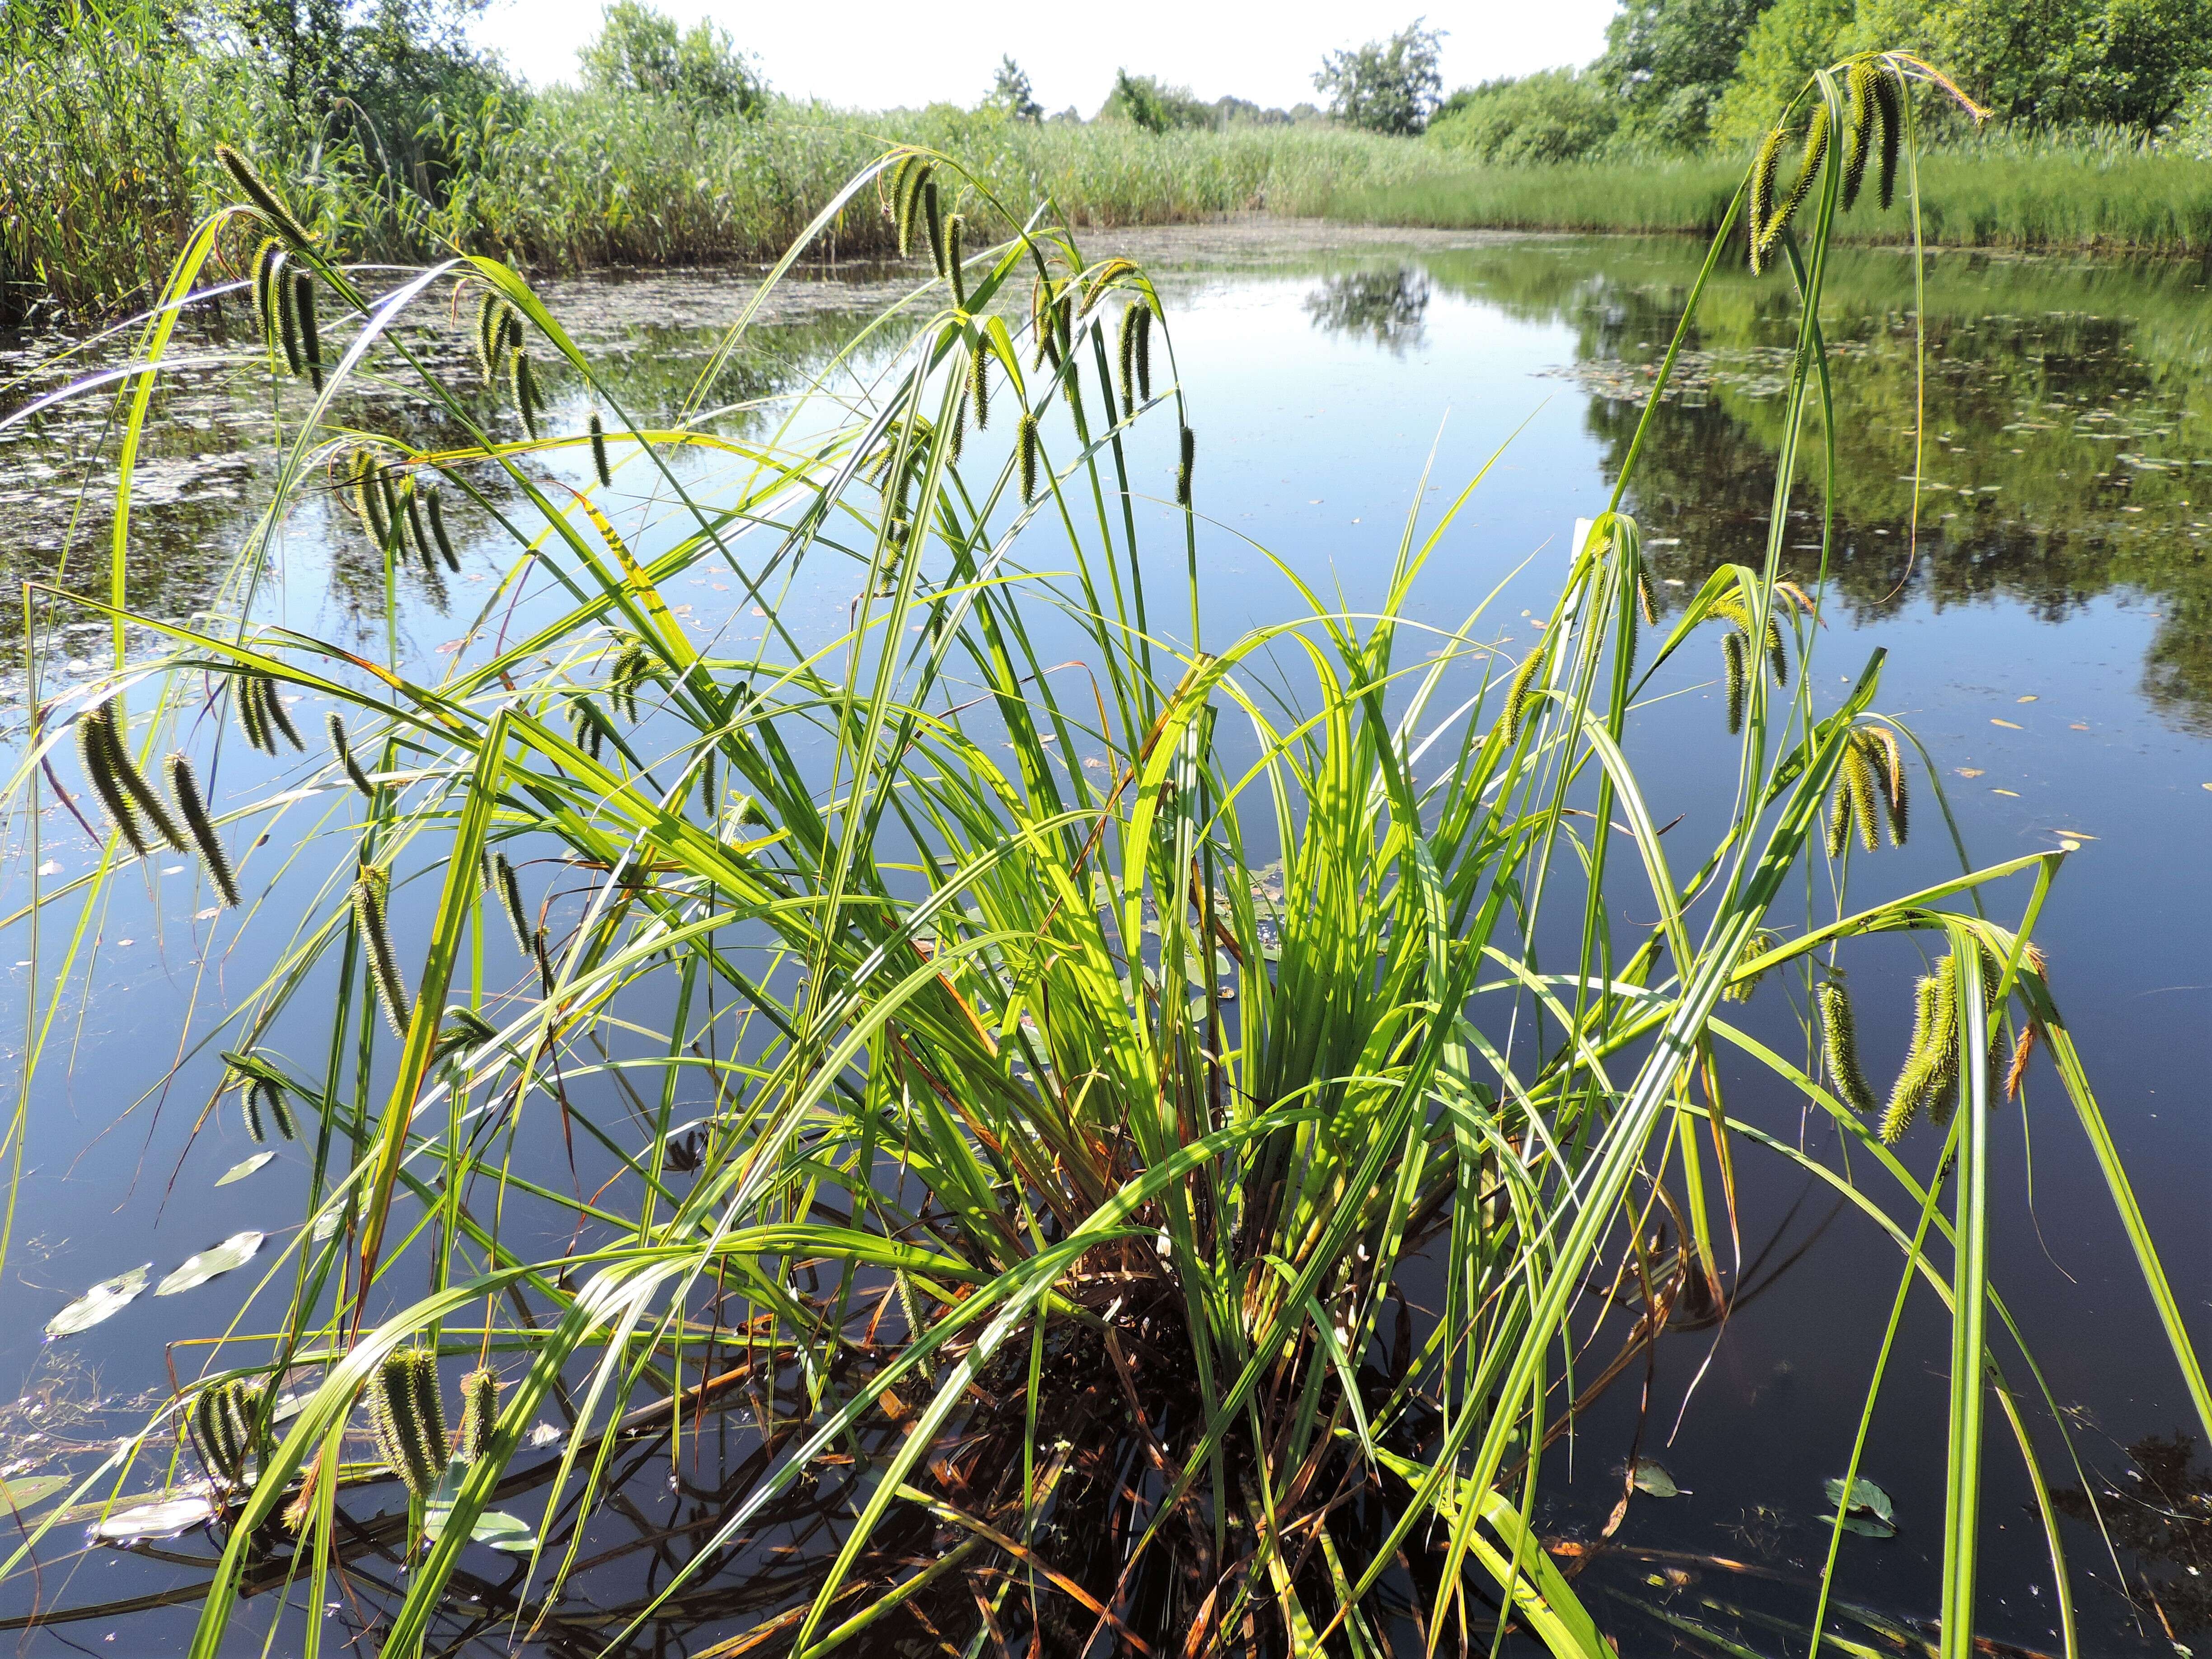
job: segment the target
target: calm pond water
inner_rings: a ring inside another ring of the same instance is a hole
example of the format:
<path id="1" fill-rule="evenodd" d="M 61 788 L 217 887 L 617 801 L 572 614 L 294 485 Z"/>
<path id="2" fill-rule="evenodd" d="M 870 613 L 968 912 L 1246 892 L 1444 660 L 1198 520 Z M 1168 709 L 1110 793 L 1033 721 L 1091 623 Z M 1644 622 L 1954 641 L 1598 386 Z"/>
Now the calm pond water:
<path id="1" fill-rule="evenodd" d="M 1911 728 L 1939 768 L 1957 841 L 1980 864 L 2075 839 L 2039 936 L 2189 1318 L 2212 1346 L 2212 1132 L 2201 1098 L 2212 1054 L 2212 319 L 2201 268 L 1942 254 L 1927 274 L 1925 385 L 1916 373 L 1911 266 L 1886 252 L 1838 256 L 1829 290 L 1838 416 L 1837 563 L 1821 673 L 1848 679 L 1876 646 L 1891 653 L 1876 706 Z M 1500 580 L 1505 619 L 1548 605 L 1574 520 L 1603 507 L 1699 252 L 1679 241 L 1365 234 L 1233 227 L 1109 236 L 1162 275 L 1200 442 L 1206 628 L 1217 640 L 1285 614 L 1292 596 L 1248 535 L 1354 611 L 1374 602 L 1427 471 L 1431 507 L 1498 457 L 1419 593 L 1420 618 L 1449 629 Z M 257 1277 L 247 1269 L 171 1304 L 145 1298 L 83 1337 L 43 1344 L 43 1322 L 87 1285 L 150 1260 L 157 1273 L 238 1229 L 297 1225 L 298 1152 L 218 1193 L 214 1180 L 252 1150 L 231 1113 L 193 1133 L 216 1066 L 205 1054 L 156 1091 L 187 1012 L 204 1024 L 258 982 L 270 944 L 196 920 L 195 873 L 155 862 L 105 908 L 94 994 L 60 1011 L 70 1068 L 48 1061 L 33 1094 L 0 1326 L 9 1479 L 83 1469 L 146 1400 L 200 1362 L 161 1343 L 214 1334 Z M 1723 1329 L 1683 1330 L 1602 1397 L 1547 1465 L 1546 1529 L 1589 1537 L 1612 1508 L 1632 1443 L 1685 1490 L 1632 1503 L 1613 1550 L 1583 1581 L 1632 1654 L 1668 1639 L 1614 1595 L 1711 1622 L 1712 1599 L 1803 1624 L 1826 1478 L 1840 1473 L 1895 1281 L 1896 1253 L 1822 1193 L 1765 1170 L 1744 1182 L 1742 1300 Z M 2132 1605 L 2091 1526 L 2068 1534 L 2087 1651 L 2153 1652 L 2212 1638 L 2205 1473 L 2146 1443 L 2191 1420 L 2098 1176 L 2054 1083 L 2040 1075 L 2002 1125 L 1995 1269 L 2082 1461 L 2077 1474 L 2039 1397 L 2023 1399 L 2055 1485 L 2120 1488 L 2124 1540 L 2179 1504 L 2166 1559 L 2124 1553 Z M 1668 580 L 1661 602 L 1763 548 L 1792 313 L 1781 287 L 1730 273 L 1719 279 L 1629 495 Z M 132 602 L 166 617 L 202 605 L 268 480 L 240 443 L 267 428 L 265 380 L 219 362 L 173 391 L 142 489 Z M 1947 1347 L 1935 1307 L 1910 1316 L 1864 1470 L 1895 1498 L 1898 1537 L 1847 1540 L 1841 1594 L 1901 1618 L 1924 1618 L 1938 1601 Z M 733 276 L 553 285 L 552 307 L 621 368 L 633 407 L 671 408 L 748 289 Z M 73 533 L 71 582 L 106 568 L 99 466 L 74 529 L 55 491 L 100 438 L 103 408 L 88 402 L 3 434 L 13 569 L 45 576 Z M 1639 753 L 1659 821 L 1725 803 L 1735 777 L 1712 650 L 1638 720 Z M 1999 1643 L 2055 1651 L 2052 1576 L 2015 1456 L 1993 1437 L 1983 1625 Z M 189 1534 L 151 1556 L 75 1548 L 68 1528 L 43 1575 L 0 1588 L 1 1613 L 81 1607 L 189 1584 L 204 1547 Z M 305 521 L 257 609 L 323 637 L 383 637 L 376 574 L 349 564 Z M 726 396 L 768 398 L 888 289 L 876 270 L 796 295 Z M 1885 940 L 1854 970 L 1870 1074 L 1895 1065 L 1917 952 Z M 190 1617 L 160 1608 L 41 1629 L 27 1650 L 182 1651 Z M 447 593 L 409 592 L 401 653 L 427 661 L 463 634 L 487 567 L 471 560 Z M 1865 897 L 1939 881 L 1960 858 L 1929 800 L 1911 846 L 1858 872 Z M 55 878 L 82 872 L 91 848 L 64 816 L 51 813 L 36 850 Z M 800 630 L 840 623 L 850 592 L 817 583 L 780 601 Z M 1795 1135 L 1798 1115 L 1747 1072 L 1730 1108 Z M 1786 1001 L 1765 995 L 1740 1018 L 1788 1052 L 1804 1044 Z M 586 1548 L 615 1549 L 660 1523 L 638 1510 L 591 1517 Z M 48 684 L 91 666 L 75 624 L 40 641 Z M 617 1602 L 651 1571 L 649 1551 L 579 1593 Z M 699 577 L 696 617 L 745 616 L 726 586 Z M 1163 425 L 1139 445 L 1164 496 L 1172 430 Z M 1916 527 L 1911 416 L 1923 398 L 1928 440 Z M 718 1632 L 664 1631 L 653 1652 L 698 1652 Z M 1810 515 L 1789 539 L 1807 578 L 1820 537 Z M 318 877 L 284 872 L 276 890 L 307 902 Z M 1814 445 L 1800 504 L 1817 512 L 1821 464 Z M 27 893 L 28 856 L 9 867 L 9 908 Z M 396 389 L 378 414 L 422 419 Z M 19 1010 L 33 969 L 12 967 Z"/>

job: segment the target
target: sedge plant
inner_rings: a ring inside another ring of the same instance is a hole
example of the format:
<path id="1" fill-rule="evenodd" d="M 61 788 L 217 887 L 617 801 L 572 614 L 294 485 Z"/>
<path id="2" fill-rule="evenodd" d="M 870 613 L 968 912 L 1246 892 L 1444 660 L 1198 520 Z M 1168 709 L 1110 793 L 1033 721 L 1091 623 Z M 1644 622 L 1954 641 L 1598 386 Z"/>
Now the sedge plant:
<path id="1" fill-rule="evenodd" d="M 187 1588 L 207 1659 L 285 1587 L 320 1608 L 363 1550 L 404 1550 L 380 1650 L 414 1656 L 498 1618 L 562 1650 L 617 1652 L 649 1624 L 713 1620 L 715 1654 L 852 1650 L 1383 1654 L 1520 1631 L 1571 1659 L 1613 1651 L 1531 1522 L 1546 1455 L 1583 1401 L 1678 1322 L 1727 1304 L 1731 1194 L 1765 1170 L 1826 1182 L 1899 1250 L 1899 1293 L 1939 1298 L 1954 1335 L 1942 1653 L 1969 1654 L 1989 1407 L 2031 1474 L 2065 1581 L 2029 1398 L 2036 1376 L 1992 1280 L 1987 1178 L 1999 1097 L 2046 1054 L 2104 1174 L 2207 1430 L 2212 1398 L 2031 937 L 2063 848 L 1856 907 L 1844 877 L 1905 830 L 1908 743 L 1877 713 L 1879 653 L 1825 707 L 1809 671 L 1823 590 L 1778 578 L 1799 440 L 1828 398 L 1819 294 L 1835 221 L 1861 186 L 1911 210 L 1911 97 L 1937 79 L 1912 58 L 1877 54 L 1820 72 L 1740 189 L 1698 283 L 1737 252 L 1795 286 L 1800 319 L 1765 568 L 1727 567 L 1662 618 L 1624 495 L 1579 530 L 1547 623 L 1516 659 L 1478 641 L 1487 600 L 1442 637 L 1405 619 L 1475 485 L 1402 531 L 1382 604 L 1348 615 L 1306 589 L 1282 622 L 1214 641 L 1197 604 L 1207 447 L 1158 289 L 1129 260 L 1088 258 L 1047 209 L 1018 213 L 941 153 L 902 146 L 854 178 L 791 246 L 672 416 L 634 411 L 516 270 L 469 254 L 401 276 L 353 269 L 241 161 L 239 201 L 200 225 L 123 391 L 125 479 L 175 322 L 219 253 L 312 289 L 320 362 L 295 362 L 276 315 L 260 343 L 289 400 L 272 501 L 240 550 L 228 630 L 131 617 L 125 497 L 113 524 L 117 675 L 48 703 L 13 787 L 35 802 L 46 754 L 78 735 L 115 825 L 101 872 L 34 900 L 87 913 L 137 852 L 161 751 L 245 739 L 290 769 L 244 803 L 180 802 L 177 819 L 248 928 L 273 876 L 252 841 L 286 814 L 345 849 L 257 990 L 188 1043 L 307 1152 L 302 1221 L 198 1382 L 84 1485 L 198 1443 L 224 1493 L 216 1553 Z M 306 501 L 337 495 L 394 592 L 451 565 L 447 514 L 470 513 L 497 590 L 468 649 L 432 673 L 257 621 L 252 586 Z M 876 212 L 931 274 L 862 330 L 781 423 L 731 436 L 711 401 L 768 295 L 841 215 Z M 1662 838 L 1633 762 L 1639 691 L 1663 664 L 1723 640 L 1736 799 L 1707 845 Z M 1911 933 L 1939 961 L 1891 1108 L 1863 1077 L 1856 1033 L 1911 1012 L 1851 1006 L 1843 973 L 1857 939 Z M 656 1531 L 646 1588 L 581 1603 L 590 1519 L 674 1485 L 711 1498 Z M 1829 1124 L 1845 1156 L 1826 1160 L 1728 1109 L 1722 1065 L 1753 1066 Z M 1822 1036 L 1810 1066 L 1764 1046 L 1723 1006 L 1768 977 L 1802 993 Z M 760 639 L 740 648 L 678 611 L 671 582 L 711 568 L 761 605 Z M 461 439 L 416 447 L 349 401 L 369 375 L 409 384 Z M 773 600 L 799 570 L 854 596 L 826 637 L 804 637 Z M 1593 1377 L 1594 1284 L 1628 1277 L 1641 1310 Z M 448 375 L 408 343 L 416 320 L 456 330 L 472 366 Z M 497 1592 L 465 1565 L 489 1536 L 524 1563 Z M 172 649 L 123 672 L 126 617 Z M 325 1638 L 313 1618 L 268 1640 L 312 1656 Z M 526 576 L 556 595 L 501 628 Z M 651 540 L 617 523 L 640 496 L 657 503 Z M 1785 920 L 1811 890 L 1833 896 L 1824 921 Z M 35 1023 L 23 1080 L 54 1060 Z M 185 720 L 212 700 L 238 732 Z"/>

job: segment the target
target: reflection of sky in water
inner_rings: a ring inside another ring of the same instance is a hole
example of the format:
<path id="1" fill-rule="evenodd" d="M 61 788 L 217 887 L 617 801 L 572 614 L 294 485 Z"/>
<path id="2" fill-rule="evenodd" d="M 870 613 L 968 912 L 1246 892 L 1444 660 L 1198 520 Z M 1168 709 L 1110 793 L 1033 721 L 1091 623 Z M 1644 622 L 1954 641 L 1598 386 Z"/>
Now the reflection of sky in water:
<path id="1" fill-rule="evenodd" d="M 1573 521 L 1603 507 L 1626 415 L 1557 373 L 1594 350 L 1664 346 L 1623 295 L 1592 297 L 1612 246 L 1554 243 L 1449 256 L 1414 282 L 1370 256 L 1333 274 L 1310 258 L 1275 270 L 1174 275 L 1166 286 L 1198 443 L 1199 561 L 1209 644 L 1284 615 L 1295 599 L 1254 538 L 1319 592 L 1358 611 L 1377 602 L 1417 493 L 1425 525 L 1486 464 L 1492 470 L 1432 556 L 1411 614 L 1448 631 L 1502 583 L 1475 635 L 1521 654 L 1554 589 Z M 2212 1139 L 2193 1103 L 2211 1057 L 2199 944 L 2212 917 L 2212 747 L 2145 701 L 2144 665 L 2183 598 L 2077 581 L 2067 604 L 2042 603 L 2025 576 L 1946 592 L 1942 545 L 1899 603 L 1838 607 L 1819 646 L 1817 696 L 1838 692 L 1876 646 L 1891 653 L 1877 701 L 1929 746 L 1973 861 L 1989 863 L 2080 836 L 2039 933 L 2185 1307 L 2201 1318 L 2212 1252 L 2201 1208 Z M 204 1082 L 114 1120 L 150 1081 L 188 1005 L 234 1004 L 262 971 L 251 947 L 196 962 L 184 860 L 155 859 L 118 884 L 104 918 L 103 994 L 66 1014 L 79 1062 L 43 1073 L 16 1228 L 9 1360 L 35 1388 L 57 1363 L 98 1363 L 108 1396 L 157 1382 L 154 1334 L 204 1330 L 245 1295 L 252 1269 L 197 1294 L 177 1320 L 143 1302 L 67 1352 L 37 1353 L 37 1326 L 82 1286 L 150 1258 L 157 1273 L 238 1226 L 283 1227 L 299 1186 L 298 1152 L 210 1203 L 207 1184 L 251 1149 L 230 1114 L 185 1157 Z M 1633 1547 L 1804 1555 L 1824 1477 L 1839 1472 L 1899 1264 L 1862 1224 L 1787 1177 L 1746 1181 L 1744 1249 L 1787 1270 L 1721 1334 L 1683 1335 L 1662 1349 L 1643 1449 L 1664 1460 L 1691 1495 L 1634 1505 L 1621 1539 Z M 2118 1446 L 2187 1419 L 2098 1179 L 2047 1080 L 2034 1083 L 2027 1141 L 2016 1111 L 1999 1114 L 1996 1273 L 2063 1407 L 2084 1407 L 2084 1451 L 2116 1468 Z M 1944 1354 L 1928 1306 L 1909 1320 L 1866 1469 L 1898 1498 L 1901 1537 L 1846 1553 L 1849 1592 L 1886 1607 L 1932 1607 L 1938 1565 Z M 1661 563 L 1694 581 L 1716 557 L 1756 556 L 1741 503 L 1768 479 L 1766 453 L 1723 384 L 1700 408 L 1662 410 L 1646 533 L 1689 543 Z M 1632 731 L 1655 816 L 1697 845 L 1733 788 L 1712 629 L 1668 665 Z M 2033 1645 L 2048 1641 L 2048 1570 L 2019 1510 L 2027 1490 L 1993 1431 L 1989 1628 Z M 1549 1465 L 1554 1494 L 1601 1514 L 1612 1501 L 1638 1407 L 1634 1379 L 1614 1389 Z M 1170 522 L 1173 423 L 1155 416 L 1128 446 L 1158 592 L 1175 596 L 1158 629 L 1180 635 L 1181 538 Z M 1894 1067 L 1917 955 L 1887 939 L 1849 954 L 1870 1073 Z M 288 532 L 294 564 L 268 594 L 270 610 L 308 631 L 347 640 L 358 626 L 322 562 L 314 513 Z M 1861 898 L 1932 884 L 1957 867 L 1935 799 L 1923 786 L 1911 846 L 1860 864 Z M 781 596 L 795 634 L 817 641 L 842 629 L 859 573 L 834 561 Z M 681 394 L 704 337 L 642 333 L 630 319 L 637 395 L 649 406 Z M 441 616 L 416 602 L 404 620 L 406 653 L 431 660 L 481 605 L 486 566 L 472 560 Z M 702 568 L 671 591 L 695 623 L 759 630 L 726 572 Z M 1771 996 L 1734 1016 L 1787 1054 L 1805 1045 L 1784 1002 Z M 50 813 L 38 855 L 74 872 L 88 858 L 81 833 Z M 1794 1138 L 1749 1074 L 1730 1109 Z M 317 885 L 313 848 L 271 908 L 296 915 Z M 277 840 L 309 832 L 322 809 L 309 803 L 274 824 Z M 735 300 L 729 286 L 686 285 L 694 314 Z M 1992 915 L 2015 918 L 2026 891 L 2018 883 L 1991 895 Z M 1711 1360 L 1675 1438 L 1668 1430 L 1710 1348 Z M 1055 568 L 1043 530 L 1024 549 L 1033 568 Z M 788 342 L 799 360 L 820 352 L 827 329 Z M 1649 245 L 1626 244 L 1620 256 L 1644 280 Z M 2124 584 L 2146 566 L 2111 556 L 2108 577 Z M 623 303 L 649 315 L 653 283 L 635 283 Z M 336 821 L 315 830 L 333 854 L 349 843 Z M 2102 1630 L 2113 1606 L 2092 1596 L 2084 1613 Z M 2022 1201 L 2032 1175 L 2039 1237 Z M 556 465 L 580 482 L 582 451 Z"/>

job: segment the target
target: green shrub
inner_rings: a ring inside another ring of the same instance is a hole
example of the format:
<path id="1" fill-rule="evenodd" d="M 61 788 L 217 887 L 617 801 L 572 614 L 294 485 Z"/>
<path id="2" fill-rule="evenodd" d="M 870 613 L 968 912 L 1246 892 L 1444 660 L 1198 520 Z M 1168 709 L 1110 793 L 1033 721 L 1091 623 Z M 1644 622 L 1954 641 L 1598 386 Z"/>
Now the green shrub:
<path id="1" fill-rule="evenodd" d="M 1478 161 L 1513 165 L 1551 163 L 1585 159 L 1597 153 L 1612 139 L 1620 124 L 1620 103 L 1589 75 L 1563 67 L 1518 77 L 1489 81 L 1456 94 L 1428 128 L 1427 141 Z"/>

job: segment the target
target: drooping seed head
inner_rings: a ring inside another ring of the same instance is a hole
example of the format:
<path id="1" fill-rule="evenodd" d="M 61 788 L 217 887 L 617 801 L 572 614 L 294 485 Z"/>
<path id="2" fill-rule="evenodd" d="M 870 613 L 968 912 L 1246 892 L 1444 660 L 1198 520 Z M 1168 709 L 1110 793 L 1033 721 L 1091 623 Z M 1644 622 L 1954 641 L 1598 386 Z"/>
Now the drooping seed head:
<path id="1" fill-rule="evenodd" d="M 1518 740 L 1534 698 L 1537 678 L 1546 654 L 1540 644 L 1521 663 L 1510 683 L 1502 715 L 1507 742 L 1510 744 Z"/>
<path id="2" fill-rule="evenodd" d="M 1750 268 L 1755 275 L 1763 270 L 1768 242 L 1765 231 L 1773 206 L 1775 184 L 1781 149 L 1786 135 L 1778 124 L 1764 137 L 1753 161 L 1747 210 L 1747 232 Z"/>
<path id="3" fill-rule="evenodd" d="M 112 705 L 104 702 L 76 717 L 82 763 L 88 781 L 102 803 L 112 824 L 137 854 L 143 855 L 150 848 L 120 781 L 117 758 L 122 751 L 114 730 Z"/>
<path id="4" fill-rule="evenodd" d="M 1864 1116 L 1875 1111 L 1877 1102 L 1861 1067 L 1856 1048 L 1855 1025 L 1848 994 L 1841 982 L 1831 979 L 1816 988 L 1815 1000 L 1821 1020 L 1826 1068 L 1838 1095 L 1854 1112 Z"/>
<path id="5" fill-rule="evenodd" d="M 464 1406 L 458 1451 L 461 1460 L 472 1465 L 481 1461 L 488 1452 L 497 1421 L 500 1381 L 497 1373 L 487 1367 L 472 1371 L 463 1378 L 460 1386 Z"/>
<path id="6" fill-rule="evenodd" d="M 1871 149 L 1879 110 L 1875 84 L 1879 74 L 1871 58 L 1863 56 L 1853 60 L 1846 79 L 1850 100 L 1850 125 L 1844 152 L 1844 169 L 1840 202 L 1846 211 L 1855 205 L 1860 191 Z"/>
<path id="7" fill-rule="evenodd" d="M 437 1385 L 436 1355 L 422 1349 L 405 1349 L 386 1356 L 372 1385 L 371 1418 L 384 1459 L 417 1498 L 427 1498 L 435 1489 L 447 1465 L 447 1445 Z"/>
<path id="8" fill-rule="evenodd" d="M 291 278 L 291 300 L 297 323 L 301 356 L 309 375 L 312 386 L 318 392 L 321 392 L 323 361 L 314 301 L 313 272 L 307 269 L 294 270 Z"/>
<path id="9" fill-rule="evenodd" d="M 602 487 L 611 487 L 611 477 L 604 425 L 599 411 L 595 408 L 589 414 L 588 426 L 594 469 Z"/>
<path id="10" fill-rule="evenodd" d="M 235 875 L 202 797 L 188 757 L 174 752 L 167 759 L 171 790 L 207 872 L 227 907 L 235 908 L 240 901 Z"/>
<path id="11" fill-rule="evenodd" d="M 434 541 L 448 569 L 457 573 L 460 568 L 460 563 L 450 538 L 443 516 L 441 485 L 434 478 L 424 485 L 422 495 L 429 529 Z"/>
<path id="12" fill-rule="evenodd" d="M 242 154 L 229 144 L 216 145 L 216 155 L 239 188 L 268 222 L 296 249 L 307 250 L 313 240 L 308 232 L 274 191 L 262 179 Z"/>

